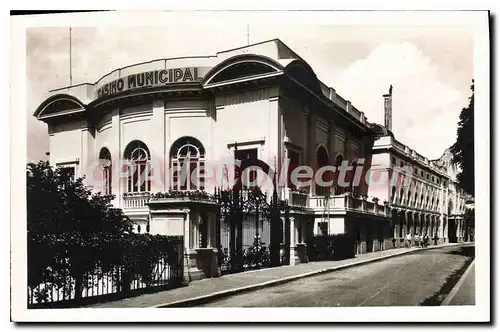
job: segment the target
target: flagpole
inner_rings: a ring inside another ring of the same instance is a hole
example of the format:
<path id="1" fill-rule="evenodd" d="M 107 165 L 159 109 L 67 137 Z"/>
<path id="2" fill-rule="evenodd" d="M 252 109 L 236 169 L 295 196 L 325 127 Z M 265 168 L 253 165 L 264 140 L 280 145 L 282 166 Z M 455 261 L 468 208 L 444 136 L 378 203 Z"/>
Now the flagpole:
<path id="1" fill-rule="evenodd" d="M 69 69 L 70 87 L 72 84 L 72 29 L 70 26 L 69 31 Z"/>
<path id="2" fill-rule="evenodd" d="M 249 24 L 247 24 L 247 45 L 249 45 Z"/>

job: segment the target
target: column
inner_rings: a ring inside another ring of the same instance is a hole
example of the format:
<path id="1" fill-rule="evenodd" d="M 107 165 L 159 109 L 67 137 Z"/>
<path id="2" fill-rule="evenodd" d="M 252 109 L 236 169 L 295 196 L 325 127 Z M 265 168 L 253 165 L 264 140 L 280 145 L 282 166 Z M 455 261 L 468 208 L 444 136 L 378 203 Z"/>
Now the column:
<path id="1" fill-rule="evenodd" d="M 398 218 L 399 224 L 402 230 L 401 230 L 403 237 L 404 238 L 408 232 L 408 228 L 406 226 L 406 217 L 403 213 L 398 211 Z"/>
<path id="2" fill-rule="evenodd" d="M 280 142 L 282 142 L 281 136 L 282 130 L 281 120 L 282 118 L 279 106 L 279 97 L 272 97 L 268 99 L 269 107 L 269 118 L 268 127 L 269 137 L 265 144 L 267 152 L 266 156 L 271 163 L 274 159 L 275 156 L 278 163 L 281 159 L 281 151 Z"/>
<path id="3" fill-rule="evenodd" d="M 207 221 L 207 248 L 210 248 L 214 247 L 215 241 L 215 239 L 213 239 L 213 222 L 212 213 L 208 213 L 207 216 L 206 223 Z"/>
<path id="4" fill-rule="evenodd" d="M 332 121 L 328 121 L 328 125 L 327 142 L 327 148 L 329 160 L 329 163 L 332 164 L 334 163 L 335 153 L 334 144 L 335 140 L 334 133 L 334 129 L 332 132 L 333 126 L 333 125 Z"/>
<path id="5" fill-rule="evenodd" d="M 200 241 L 200 218 L 199 214 L 194 214 L 190 217 L 190 221 L 192 236 L 193 241 L 191 244 L 191 248 L 198 248 L 201 246 Z"/>
<path id="6" fill-rule="evenodd" d="M 316 115 L 311 111 L 309 111 L 307 119 L 307 131 L 308 129 L 307 146 L 305 160 L 304 160 L 306 165 L 316 165 L 316 125 Z M 316 194 L 315 181 L 312 180 L 310 193 Z"/>
<path id="7" fill-rule="evenodd" d="M 91 124 L 86 123 L 83 128 L 81 134 L 82 146 L 81 157 L 79 161 L 79 164 L 75 170 L 75 175 L 81 177 L 85 176 L 92 182 L 88 184 L 92 186 L 94 185 L 94 180 L 92 177 L 94 176 L 95 168 L 97 165 L 96 161 L 98 156 L 94 150 L 94 139 L 92 133 L 95 131 Z"/>
<path id="8" fill-rule="evenodd" d="M 404 212 L 405 214 L 406 223 L 407 233 L 409 232 L 412 237 L 414 234 L 414 218 L 412 214 L 410 213 Z"/>
<path id="9" fill-rule="evenodd" d="M 295 217 L 291 217 L 289 218 L 290 226 L 290 257 L 289 262 L 290 260 L 290 265 L 296 265 L 295 256 L 296 258 L 296 233 L 297 231 L 296 226 L 296 222 Z"/>
<path id="10" fill-rule="evenodd" d="M 112 194 L 115 195 L 115 199 L 113 201 L 113 205 L 119 208 L 123 208 L 123 203 L 122 196 L 126 189 L 124 185 L 126 182 L 126 178 L 124 173 L 122 176 L 121 163 L 123 159 L 123 149 L 121 141 L 120 113 L 118 108 L 116 108 L 111 111 L 111 131 L 109 147 L 113 164 L 112 165 Z"/>
<path id="11" fill-rule="evenodd" d="M 191 281 L 190 275 L 190 255 L 189 257 L 191 245 L 190 244 L 191 235 L 190 228 L 190 213 L 189 209 L 183 211 L 185 214 L 183 229 L 184 255 L 184 283 L 187 284 Z"/>
<path id="12" fill-rule="evenodd" d="M 399 226 L 400 228 L 399 221 L 397 218 L 397 215 L 393 215 L 391 216 L 394 226 L 392 237 L 396 239 L 399 238 L 399 232 L 400 234 Z"/>

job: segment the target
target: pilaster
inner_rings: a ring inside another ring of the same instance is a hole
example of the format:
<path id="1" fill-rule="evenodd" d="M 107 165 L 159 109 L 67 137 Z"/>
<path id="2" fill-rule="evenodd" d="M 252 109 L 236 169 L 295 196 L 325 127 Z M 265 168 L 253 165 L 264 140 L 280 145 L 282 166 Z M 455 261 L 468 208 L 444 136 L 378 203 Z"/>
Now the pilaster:
<path id="1" fill-rule="evenodd" d="M 165 104 L 164 100 L 155 100 L 153 103 L 153 114 L 149 124 L 151 141 L 156 143 L 148 147 L 151 153 L 151 164 L 152 168 L 151 191 L 154 192 L 166 192 L 165 173 L 165 166 L 168 161 L 168 153 L 166 153 L 165 138 Z"/>
<path id="2" fill-rule="evenodd" d="M 125 174 L 122 174 L 123 149 L 121 141 L 120 109 L 116 108 L 111 111 L 111 133 L 109 141 L 109 148 L 112 160 L 112 193 L 115 197 L 113 205 L 120 208 L 123 208 L 123 201 L 122 197 L 125 190 L 126 179 Z"/>

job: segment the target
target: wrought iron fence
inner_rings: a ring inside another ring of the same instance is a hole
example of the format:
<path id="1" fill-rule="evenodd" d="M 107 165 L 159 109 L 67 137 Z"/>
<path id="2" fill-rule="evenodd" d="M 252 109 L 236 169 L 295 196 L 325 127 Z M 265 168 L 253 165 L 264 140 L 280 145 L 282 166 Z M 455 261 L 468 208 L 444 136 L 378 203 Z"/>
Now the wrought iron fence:
<path id="1" fill-rule="evenodd" d="M 247 189 L 219 191 L 214 194 L 220 206 L 220 211 L 218 217 L 220 232 L 218 236 L 219 262 L 222 273 L 229 273 L 240 272 L 247 269 L 275 266 L 283 264 L 282 256 L 286 255 L 281 249 L 284 238 L 284 224 L 289 223 L 288 212 L 288 203 L 277 199 L 275 190 L 270 202 L 267 199 L 267 195 L 258 188 Z"/>
<path id="2" fill-rule="evenodd" d="M 28 308 L 77 307 L 103 301 L 113 300 L 155 291 L 179 287 L 183 281 L 183 240 L 181 236 L 174 239 L 169 239 L 169 245 L 174 247 L 169 250 L 170 257 L 162 257 L 152 265 L 150 273 L 128 272 L 124 266 L 117 266 L 106 272 L 98 268 L 91 273 L 86 273 L 82 276 L 81 285 L 81 294 L 77 294 L 76 288 L 77 280 L 72 277 L 65 276 L 62 283 L 57 271 L 51 271 L 54 281 L 48 280 L 34 287 L 28 287 Z"/>

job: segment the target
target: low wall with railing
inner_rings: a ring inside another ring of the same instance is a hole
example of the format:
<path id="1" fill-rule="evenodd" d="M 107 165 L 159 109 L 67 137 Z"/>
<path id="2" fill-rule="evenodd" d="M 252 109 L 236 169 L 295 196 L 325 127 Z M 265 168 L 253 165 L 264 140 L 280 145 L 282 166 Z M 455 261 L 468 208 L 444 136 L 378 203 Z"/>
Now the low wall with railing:
<path id="1" fill-rule="evenodd" d="M 145 208 L 150 199 L 150 194 L 148 193 L 138 193 L 136 194 L 127 194 L 123 196 L 123 205 L 122 205 L 124 209 L 134 209 Z"/>
<path id="2" fill-rule="evenodd" d="M 309 197 L 309 207 L 319 212 L 329 211 L 330 213 L 342 211 L 342 212 L 351 211 L 362 213 L 372 214 L 384 216 L 390 216 L 390 210 L 387 204 L 381 204 L 377 201 L 374 201 L 366 197 L 355 197 L 349 194 L 340 195 L 330 196 L 328 199 L 323 196 L 313 196 Z"/>

